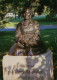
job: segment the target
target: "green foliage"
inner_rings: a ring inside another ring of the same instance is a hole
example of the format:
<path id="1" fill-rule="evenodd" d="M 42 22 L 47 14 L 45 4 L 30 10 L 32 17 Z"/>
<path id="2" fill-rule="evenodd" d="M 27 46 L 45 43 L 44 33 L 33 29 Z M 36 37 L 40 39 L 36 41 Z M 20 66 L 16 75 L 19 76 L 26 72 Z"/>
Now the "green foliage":
<path id="1" fill-rule="evenodd" d="M 53 13 L 57 13 L 57 6 L 56 8 L 57 4 L 57 0 L 39 0 L 39 7 L 38 5 L 39 11 L 38 9 L 39 14 L 41 12 L 43 12 L 44 8 L 44 6 L 46 6 L 50 8 L 50 12 L 51 16 Z M 39 8 L 40 6 L 42 8 Z"/>
<path id="2" fill-rule="evenodd" d="M 53 18 L 57 15 L 50 15 L 52 16 L 48 15 L 46 16 L 47 22 L 49 20 L 50 21 L 55 20 Z"/>
<path id="3" fill-rule="evenodd" d="M 7 1 L 3 0 L 1 0 L 0 3 L 0 16 L 2 21 L 4 17 L 7 12 L 7 8 L 8 4 Z"/>
<path id="4" fill-rule="evenodd" d="M 0 21 L 0 28 L 5 28 L 6 27 L 6 23 L 7 23 L 9 22 L 5 20 L 1 20 L 3 21 Z"/>
<path id="5" fill-rule="evenodd" d="M 24 7 L 28 7 L 32 6 L 33 9 L 37 9 L 38 14 L 40 14 L 44 12 L 45 6 L 47 7 L 46 12 L 44 13 L 52 15 L 57 13 L 57 0 L 0 0 L 0 15 L 1 19 L 3 19 L 6 13 L 9 12 L 13 12 L 15 15 L 17 13 L 19 17 L 20 15 L 20 14 L 24 13 L 22 11 Z M 49 13 L 49 11 L 50 11 L 50 12 Z"/>

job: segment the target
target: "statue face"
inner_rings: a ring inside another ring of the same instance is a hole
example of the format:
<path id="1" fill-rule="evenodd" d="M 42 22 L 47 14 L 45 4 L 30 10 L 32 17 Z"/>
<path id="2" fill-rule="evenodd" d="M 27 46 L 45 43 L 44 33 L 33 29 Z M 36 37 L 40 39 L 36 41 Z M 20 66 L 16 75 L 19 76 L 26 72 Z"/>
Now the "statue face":
<path id="1" fill-rule="evenodd" d="M 26 9 L 26 10 L 24 14 L 24 18 L 26 19 L 30 19 L 32 17 L 32 13 L 31 9 Z"/>

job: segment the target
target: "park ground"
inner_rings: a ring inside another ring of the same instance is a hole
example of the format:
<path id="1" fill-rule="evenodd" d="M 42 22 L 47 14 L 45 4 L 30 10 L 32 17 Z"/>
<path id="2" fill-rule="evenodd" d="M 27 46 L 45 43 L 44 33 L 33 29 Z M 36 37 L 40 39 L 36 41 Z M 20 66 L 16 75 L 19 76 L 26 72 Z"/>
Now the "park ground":
<path id="1" fill-rule="evenodd" d="M 42 16 L 38 16 L 32 17 L 33 20 L 37 20 L 40 24 L 41 25 L 57 25 L 57 15 L 53 17 L 51 17 L 51 18 L 45 15 L 40 15 Z M 14 18 L 7 18 L 1 21 L 0 21 L 2 25 L 6 27 L 6 28 L 11 27 L 9 28 L 14 27 L 18 24 L 18 23 L 24 20 L 24 18 L 20 18 L 22 17 L 16 19 Z M 4 23 L 6 24 L 3 24 Z M 3 28 L 3 27 L 2 26 L 2 28 Z"/>
<path id="2" fill-rule="evenodd" d="M 54 75 L 55 79 L 53 80 L 56 80 L 57 79 L 56 75 L 57 77 L 57 29 L 51 29 L 49 30 L 48 28 L 47 30 L 43 30 L 39 31 L 41 32 L 41 37 L 46 46 L 47 49 L 51 49 L 53 53 L 53 60 L 54 64 L 53 62 L 54 66 L 53 64 L 54 68 Z M 15 31 L 3 31 L 5 32 L 0 32 L 0 79 L 3 80 L 2 77 L 3 79 L 2 73 L 3 75 L 2 66 L 2 60 L 4 55 L 8 54 L 8 52 L 12 45 L 15 41 L 14 35 L 15 37 Z M 53 25 L 57 25 L 57 17 L 54 21 L 54 18 L 51 22 L 51 20 L 49 21 L 43 18 L 44 19 L 41 18 L 38 20 L 37 17 L 34 17 L 34 20 L 37 20 L 39 21 L 40 25 L 48 25 L 52 24 Z M 9 19 L 7 25 L 6 23 L 6 27 L 10 27 L 15 26 L 19 23 L 17 22 L 20 22 L 24 19 L 22 18 L 18 19 Z M 39 18 L 39 17 L 38 16 L 38 18 Z M 12 24 L 11 25 L 11 23 L 12 23 Z"/>

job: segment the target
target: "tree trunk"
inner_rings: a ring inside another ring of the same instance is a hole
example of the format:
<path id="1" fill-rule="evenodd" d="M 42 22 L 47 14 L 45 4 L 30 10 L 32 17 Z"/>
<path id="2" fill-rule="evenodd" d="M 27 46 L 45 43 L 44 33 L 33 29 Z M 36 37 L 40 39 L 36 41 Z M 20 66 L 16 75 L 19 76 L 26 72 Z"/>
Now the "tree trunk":
<path id="1" fill-rule="evenodd" d="M 1 15 L 1 20 L 5 19 L 4 18 L 4 15 Z"/>
<path id="2" fill-rule="evenodd" d="M 2 15 L 1 18 L 2 21 L 4 19 Z"/>
<path id="3" fill-rule="evenodd" d="M 52 8 L 50 8 L 50 16 L 53 16 L 54 12 Z"/>
<path id="4" fill-rule="evenodd" d="M 15 20 L 16 18 L 16 11 L 15 13 Z"/>
<path id="5" fill-rule="evenodd" d="M 18 9 L 18 19 L 20 16 L 20 11 Z"/>

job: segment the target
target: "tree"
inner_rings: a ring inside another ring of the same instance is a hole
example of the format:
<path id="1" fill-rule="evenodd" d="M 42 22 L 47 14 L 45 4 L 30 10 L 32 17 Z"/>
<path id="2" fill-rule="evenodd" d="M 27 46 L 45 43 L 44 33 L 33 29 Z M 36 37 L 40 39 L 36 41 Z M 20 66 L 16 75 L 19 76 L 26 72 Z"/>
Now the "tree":
<path id="1" fill-rule="evenodd" d="M 6 0 L 1 0 L 0 3 L 0 16 L 2 21 L 5 15 L 8 11 L 9 9 L 9 5 L 11 2 L 11 0 L 8 0 L 4 1 Z"/>
<path id="2" fill-rule="evenodd" d="M 6 13 L 10 11 L 13 11 L 16 15 L 16 11 L 20 17 L 20 14 L 22 11 L 24 7 L 30 7 L 30 5 L 33 9 L 37 9 L 38 14 L 41 14 L 44 10 L 45 5 L 46 7 L 50 8 L 50 15 L 57 13 L 57 0 L 0 0 L 0 15 L 1 19 L 3 19 Z M 10 9 L 9 7 L 10 4 Z"/>
<path id="3" fill-rule="evenodd" d="M 0 15 L 1 19 L 3 19 L 6 13 L 10 11 L 10 9 L 11 7 L 11 12 L 12 10 L 15 14 L 15 16 L 17 11 L 18 15 L 20 15 L 21 11 L 23 14 L 23 11 L 22 11 L 24 7 L 30 7 L 32 4 L 33 3 L 37 2 L 34 0 L 1 0 L 0 3 Z M 10 4 L 10 8 L 9 7 Z M 16 16 L 15 17 L 16 19 Z"/>
<path id="4" fill-rule="evenodd" d="M 29 7 L 29 6 L 32 6 L 32 8 L 37 9 L 37 11 L 40 15 L 44 11 L 45 5 L 48 9 L 50 8 L 50 15 L 52 15 L 57 13 L 57 0 L 19 0 L 19 1 L 17 0 L 17 3 L 19 3 L 18 7 L 20 9 L 20 6 L 21 6 L 23 9 L 24 7 Z M 16 2 L 15 0 L 14 2 Z M 20 5 L 20 6 L 19 6 Z"/>
<path id="5" fill-rule="evenodd" d="M 39 0 L 39 4 L 38 9 L 39 14 L 41 14 L 43 12 L 44 8 L 44 6 L 46 6 L 50 8 L 50 15 L 56 14 L 57 12 L 57 6 L 56 8 L 57 4 L 57 0 Z"/>
<path id="6" fill-rule="evenodd" d="M 2 20 L 5 14 L 5 12 L 4 12 L 6 7 L 5 6 L 4 1 L 0 1 L 0 16 Z"/>

